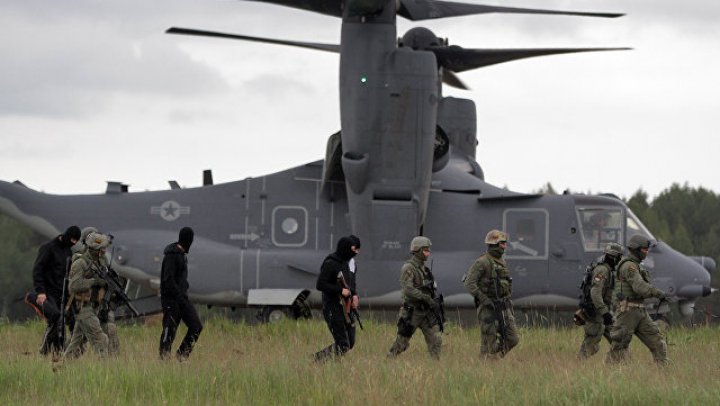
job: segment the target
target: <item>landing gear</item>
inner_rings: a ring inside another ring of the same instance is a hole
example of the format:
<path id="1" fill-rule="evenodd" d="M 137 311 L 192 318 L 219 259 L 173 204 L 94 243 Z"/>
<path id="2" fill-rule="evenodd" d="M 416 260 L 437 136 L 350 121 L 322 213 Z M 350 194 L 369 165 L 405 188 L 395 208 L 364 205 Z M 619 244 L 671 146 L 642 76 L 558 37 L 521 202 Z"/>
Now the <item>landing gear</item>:
<path id="1" fill-rule="evenodd" d="M 263 306 L 258 312 L 257 316 L 258 320 L 262 323 L 273 323 L 288 318 L 288 313 L 289 307 L 285 306 Z"/>

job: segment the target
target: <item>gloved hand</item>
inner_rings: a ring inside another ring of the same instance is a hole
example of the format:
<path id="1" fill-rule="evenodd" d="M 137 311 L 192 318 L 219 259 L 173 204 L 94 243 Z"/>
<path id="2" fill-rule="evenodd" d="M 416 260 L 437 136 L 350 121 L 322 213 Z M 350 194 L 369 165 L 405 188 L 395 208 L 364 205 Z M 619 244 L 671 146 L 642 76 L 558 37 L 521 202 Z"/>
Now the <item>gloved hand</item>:
<path id="1" fill-rule="evenodd" d="M 667 298 L 665 293 L 659 290 L 656 293 L 655 297 L 659 299 L 660 299 L 660 301 L 666 300 Z"/>
<path id="2" fill-rule="evenodd" d="M 614 320 L 612 314 L 608 312 L 602 315 L 603 320 L 603 324 L 606 326 L 612 325 L 614 322 Z"/>
<path id="3" fill-rule="evenodd" d="M 434 300 L 433 299 L 430 303 L 429 307 L 432 312 L 436 312 L 439 311 L 440 306 L 439 303 Z"/>

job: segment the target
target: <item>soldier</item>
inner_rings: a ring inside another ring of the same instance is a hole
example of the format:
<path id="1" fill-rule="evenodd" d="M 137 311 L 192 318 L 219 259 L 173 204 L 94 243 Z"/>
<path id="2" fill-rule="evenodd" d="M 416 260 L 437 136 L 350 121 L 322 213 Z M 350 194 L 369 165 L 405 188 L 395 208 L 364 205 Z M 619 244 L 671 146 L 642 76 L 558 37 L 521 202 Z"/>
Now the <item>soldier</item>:
<path id="1" fill-rule="evenodd" d="M 607 363 L 617 363 L 625 360 L 628 348 L 634 333 L 649 348 L 657 364 L 663 365 L 668 362 L 666 343 L 655 322 L 651 320 L 644 303 L 644 299 L 653 297 L 662 300 L 666 297 L 664 293 L 651 285 L 649 273 L 641 263 L 647 256 L 651 243 L 646 237 L 636 234 L 631 237 L 628 243 L 629 255 L 621 260 L 618 266 L 617 278 L 614 290 L 614 295 L 618 301 L 617 306 L 617 317 L 610 331 L 611 349 L 606 358 Z"/>
<path id="2" fill-rule="evenodd" d="M 163 328 L 160 340 L 159 352 L 161 359 L 168 359 L 180 320 L 184 321 L 188 328 L 185 336 L 176 353 L 176 358 L 181 362 L 186 361 L 199 337 L 203 327 L 196 310 L 189 300 L 188 294 L 189 284 L 187 280 L 188 273 L 187 260 L 187 255 L 194 238 L 194 231 L 189 227 L 184 227 L 180 230 L 178 241 L 170 244 L 164 250 L 164 255 L 161 272 L 161 302 L 163 309 Z"/>
<path id="3" fill-rule="evenodd" d="M 511 302 L 512 282 L 503 255 L 507 245 L 507 234 L 498 230 L 492 230 L 485 236 L 485 242 L 488 246 L 487 252 L 483 254 L 472 264 L 464 280 L 464 285 L 474 299 L 481 332 L 481 341 L 480 352 L 481 356 L 493 359 L 504 357 L 519 341 Z"/>
<path id="4" fill-rule="evenodd" d="M 409 341 L 416 329 L 420 328 L 424 336 L 430 355 L 433 359 L 439 360 L 442 344 L 442 338 L 440 327 L 442 322 L 441 305 L 436 299 L 436 284 L 432 272 L 425 264 L 431 252 L 431 241 L 427 237 L 417 236 L 410 242 L 410 250 L 413 256 L 401 267 L 400 283 L 402 292 L 403 304 L 400 310 L 397 324 L 398 328 L 397 336 L 395 341 L 387 354 L 389 358 L 394 358 L 409 347 Z"/>
<path id="5" fill-rule="evenodd" d="M 102 330 L 107 335 L 109 340 L 108 351 L 108 355 L 114 356 L 119 353 L 120 344 L 114 312 L 110 307 L 110 301 L 103 300 L 98 311 L 98 316 Z M 79 243 L 72 247 L 74 253 L 72 258 L 73 262 L 77 259 L 82 257 L 87 250 L 87 246 L 86 239 L 89 234 L 98 232 L 97 228 L 89 226 L 82 229 Z M 84 352 L 84 344 L 87 340 L 83 335 L 81 344 L 78 346 L 76 351 L 78 356 Z M 100 258 L 100 264 L 104 267 L 108 268 L 109 264 L 106 257 L 103 254 Z"/>
<path id="6" fill-rule="evenodd" d="M 51 353 L 56 357 L 64 348 L 63 336 L 60 331 L 65 327 L 60 324 L 61 304 L 64 286 L 64 282 L 71 255 L 71 247 L 76 244 L 81 234 L 79 227 L 72 226 L 67 228 L 63 234 L 59 235 L 49 242 L 40 247 L 33 268 L 33 280 L 35 292 L 27 294 L 26 301 L 40 314 L 46 319 L 47 325 L 40 350 L 41 356 Z"/>
<path id="7" fill-rule="evenodd" d="M 354 271 L 354 258 L 359 252 L 360 243 L 356 236 L 341 237 L 337 244 L 336 251 L 326 257 L 321 266 L 321 270 L 315 287 L 322 292 L 323 315 L 334 340 L 332 344 L 314 354 L 314 361 L 324 361 L 332 357 L 336 358 L 342 356 L 354 346 L 355 338 L 355 328 L 345 307 L 346 301 L 352 301 L 351 305 L 357 304 L 357 296 Z M 353 268 L 351 273 L 351 263 Z"/>
<path id="8" fill-rule="evenodd" d="M 102 330 L 98 316 L 99 307 L 107 288 L 107 282 L 99 276 L 103 265 L 103 258 L 110 241 L 109 236 L 99 233 L 90 233 L 86 238 L 87 251 L 73 261 L 70 272 L 69 290 L 70 294 L 70 307 L 75 316 L 75 325 L 70 343 L 65 352 L 65 358 L 74 358 L 81 354 L 80 348 L 84 340 L 88 340 L 97 354 L 103 359 L 107 355 L 108 347 L 108 337 Z"/>
<path id="9" fill-rule="evenodd" d="M 590 290 L 591 299 L 594 310 L 594 316 L 587 315 L 584 321 L 584 339 L 580 347 L 578 358 L 584 359 L 593 355 L 599 351 L 599 344 L 603 335 L 610 343 L 610 327 L 613 323 L 613 312 L 612 299 L 615 267 L 619 262 L 622 255 L 622 247 L 616 243 L 610 243 L 605 248 L 602 262 L 596 265 L 592 269 L 592 278 Z"/>

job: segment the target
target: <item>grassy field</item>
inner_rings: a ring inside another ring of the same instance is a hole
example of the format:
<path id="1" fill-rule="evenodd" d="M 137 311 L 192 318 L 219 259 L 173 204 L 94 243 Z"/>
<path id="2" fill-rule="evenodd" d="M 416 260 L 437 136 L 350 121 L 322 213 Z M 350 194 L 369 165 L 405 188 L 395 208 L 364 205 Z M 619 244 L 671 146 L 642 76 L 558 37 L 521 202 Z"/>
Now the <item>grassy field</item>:
<path id="1" fill-rule="evenodd" d="M 550 404 L 554 405 L 611 404 L 720 404 L 720 332 L 717 328 L 671 329 L 669 335 L 671 366 L 664 368 L 655 367 L 645 347 L 636 338 L 631 345 L 632 360 L 628 365 L 610 367 L 602 363 L 608 346 L 603 342 L 600 354 L 583 363 L 575 358 L 582 334 L 579 328 L 521 328 L 521 343 L 506 359 L 496 362 L 483 361 L 478 357 L 479 333 L 477 327 L 463 328 L 451 323 L 446 328 L 442 359 L 435 363 L 427 355 L 422 334 L 418 332 L 411 342 L 411 348 L 395 360 L 387 360 L 384 355 L 394 339 L 395 329 L 393 324 L 365 321 L 365 331 L 358 331 L 358 344 L 342 361 L 316 365 L 311 360 L 311 353 L 328 344 L 331 336 L 321 321 L 285 321 L 270 325 L 252 326 L 213 317 L 208 322 L 189 362 L 182 363 L 157 360 L 160 325 L 121 326 L 122 353 L 117 359 L 100 361 L 91 352 L 78 360 L 67 362 L 62 370 L 53 373 L 50 361 L 37 355 L 38 343 L 44 327 L 40 322 L 15 325 L 0 325 L 0 405 L 95 404 L 232 404 L 255 405 L 297 404 L 318 405 L 345 404 L 358 405 L 413 404 Z M 185 332 L 181 327 L 176 344 Z"/>

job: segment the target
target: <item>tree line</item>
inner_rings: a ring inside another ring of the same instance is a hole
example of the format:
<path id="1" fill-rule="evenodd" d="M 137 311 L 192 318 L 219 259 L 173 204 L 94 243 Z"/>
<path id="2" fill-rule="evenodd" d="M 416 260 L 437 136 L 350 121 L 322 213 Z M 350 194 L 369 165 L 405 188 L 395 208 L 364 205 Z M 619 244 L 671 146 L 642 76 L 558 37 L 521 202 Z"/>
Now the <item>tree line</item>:
<path id="1" fill-rule="evenodd" d="M 667 243 L 678 251 L 690 256 L 710 256 L 720 265 L 720 195 L 701 187 L 694 188 L 687 185 L 673 184 L 653 199 L 649 199 L 648 193 L 640 189 L 625 201 L 631 209 L 657 238 Z M 1 300 L 0 319 L 20 320 L 34 316 L 27 305 L 21 302 L 25 292 L 32 290 L 32 268 L 37 250 L 46 239 L 8 216 L 0 214 L 0 296 Z M 707 304 L 707 311 L 720 316 L 720 292 L 707 298 L 698 300 L 697 307 L 704 309 Z M 539 192 L 552 194 L 556 191 L 548 182 Z M 719 289 L 718 277 L 713 275 L 712 286 Z"/>

